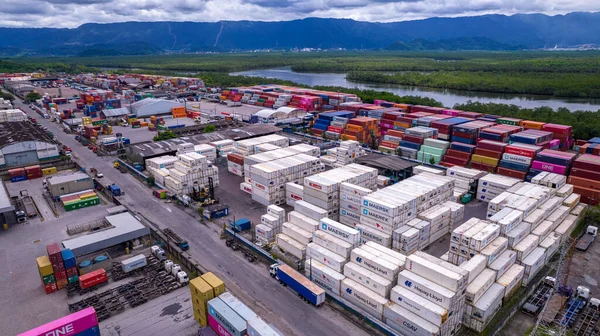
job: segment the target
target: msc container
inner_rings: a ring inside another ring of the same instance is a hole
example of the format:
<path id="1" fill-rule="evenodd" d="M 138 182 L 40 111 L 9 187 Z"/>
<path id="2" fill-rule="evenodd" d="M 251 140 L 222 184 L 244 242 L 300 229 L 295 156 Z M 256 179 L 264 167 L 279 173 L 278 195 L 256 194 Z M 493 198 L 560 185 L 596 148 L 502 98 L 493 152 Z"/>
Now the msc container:
<path id="1" fill-rule="evenodd" d="M 98 321 L 96 311 L 92 306 L 71 314 L 20 334 L 17 336 L 24 336 L 71 335 L 78 335 L 85 332 L 90 329 L 98 326 Z"/>
<path id="2" fill-rule="evenodd" d="M 312 281 L 327 291 L 339 296 L 341 288 L 341 281 L 346 277 L 340 273 L 335 271 L 321 263 L 316 260 L 310 258 L 305 261 L 305 275 Z"/>
<path id="3" fill-rule="evenodd" d="M 209 325 L 220 335 L 227 334 L 234 336 L 241 336 L 246 334 L 246 321 L 224 302 L 219 298 L 214 298 L 207 302 Z M 215 329 L 214 321 L 218 322 L 219 327 L 226 329 L 226 334 L 218 327 Z M 215 320 L 211 321 L 211 316 Z"/>
<path id="4" fill-rule="evenodd" d="M 400 270 L 400 266 L 389 261 L 377 255 L 370 252 L 365 251 L 364 248 L 354 248 L 351 253 L 351 261 L 358 264 L 391 281 L 394 281 L 397 275 Z"/>
<path id="5" fill-rule="evenodd" d="M 501 305 L 504 294 L 505 287 L 497 283 L 493 283 L 487 291 L 473 306 L 471 316 L 479 320 L 486 321 L 495 313 L 499 305 Z"/>
<path id="6" fill-rule="evenodd" d="M 145 256 L 146 255 L 141 254 L 121 261 L 121 266 L 123 273 L 127 273 L 145 266 L 147 265 L 147 260 Z"/>
<path id="7" fill-rule="evenodd" d="M 342 281 L 342 286 L 341 290 L 342 298 L 346 299 L 363 309 L 379 320 L 381 320 L 383 316 L 383 307 L 388 301 L 387 299 L 379 295 L 358 283 L 350 279 L 347 278 Z"/>
<path id="8" fill-rule="evenodd" d="M 337 222 L 328 218 L 321 219 L 319 229 L 331 234 L 340 239 L 354 246 L 360 243 L 360 233 L 359 231 Z"/>
<path id="9" fill-rule="evenodd" d="M 416 274 L 431 280 L 436 283 L 448 289 L 456 292 L 462 288 L 466 282 L 466 280 L 463 276 L 431 262 L 425 259 L 415 255 L 411 255 L 407 257 L 405 268 Z"/>
<path id="10" fill-rule="evenodd" d="M 79 279 L 79 284 L 81 289 L 85 289 L 99 284 L 107 281 L 108 280 L 107 276 L 106 271 L 102 268 L 80 276 Z"/>
<path id="11" fill-rule="evenodd" d="M 307 244 L 306 252 L 307 256 L 313 258 L 331 268 L 337 272 L 342 272 L 344 265 L 347 261 L 345 257 L 339 255 L 321 246 L 314 243 Z"/>
<path id="12" fill-rule="evenodd" d="M 496 279 L 496 272 L 490 269 L 486 269 L 467 287 L 465 299 L 467 303 L 472 304 L 476 303 L 494 283 Z"/>
<path id="13" fill-rule="evenodd" d="M 469 260 L 465 262 L 458 266 L 469 272 L 469 275 L 467 283 L 469 284 L 486 268 L 487 264 L 487 259 L 484 255 L 477 254 Z"/>
<path id="14" fill-rule="evenodd" d="M 401 333 L 402 335 L 421 336 L 440 336 L 440 329 L 436 326 L 418 315 L 392 302 L 388 302 L 384 307 L 384 315 L 386 323 L 394 329 Z"/>
<path id="15" fill-rule="evenodd" d="M 523 282 L 523 286 L 526 286 L 529 282 L 541 268 L 545 263 L 545 251 L 542 247 L 538 247 L 532 251 L 521 263 L 525 268 L 524 271 Z"/>
<path id="16" fill-rule="evenodd" d="M 238 299 L 229 292 L 225 292 L 218 296 L 224 303 L 232 309 L 240 316 L 246 321 L 253 319 L 259 316 Z"/>
<path id="17" fill-rule="evenodd" d="M 500 235 L 500 226 L 496 224 L 489 224 L 488 226 L 471 237 L 470 242 L 470 249 L 473 249 L 477 251 L 481 251 L 484 248 L 496 238 Z"/>
<path id="18" fill-rule="evenodd" d="M 505 251 L 508 247 L 508 239 L 504 237 L 498 237 L 491 243 L 487 247 L 480 251 L 480 254 L 486 256 L 488 263 L 488 265 L 495 261 L 497 257 Z"/>
<path id="19" fill-rule="evenodd" d="M 301 295 L 314 305 L 317 306 L 321 305 L 325 300 L 325 291 L 321 288 L 299 273 L 287 265 L 283 264 L 278 266 L 277 276 L 282 282 Z"/>
<path id="20" fill-rule="evenodd" d="M 507 298 L 511 296 L 518 287 L 520 287 L 520 284 L 523 278 L 525 266 L 514 264 L 500 277 L 498 278 L 497 283 L 501 285 L 505 288 L 505 292 L 504 297 Z"/>
<path id="21" fill-rule="evenodd" d="M 489 265 L 490 269 L 496 272 L 496 280 L 500 278 L 516 261 L 517 255 L 516 251 L 507 250 L 502 253 L 494 262 Z"/>
<path id="22" fill-rule="evenodd" d="M 456 306 L 461 300 L 461 296 L 446 288 L 437 284 L 432 281 L 407 270 L 404 270 L 399 273 L 397 285 L 434 303 L 444 308 L 449 309 Z"/>
<path id="23" fill-rule="evenodd" d="M 257 317 L 247 321 L 247 334 L 250 336 L 284 336 L 281 334 L 263 320 L 259 317 Z"/>
<path id="24" fill-rule="evenodd" d="M 396 286 L 391 290 L 390 297 L 390 301 L 420 316 L 426 320 L 437 326 L 441 326 L 448 318 L 448 311 L 440 306 L 409 291 L 400 286 Z"/>
<path id="25" fill-rule="evenodd" d="M 353 247 L 352 245 L 346 242 L 323 231 L 318 230 L 313 233 L 312 238 L 312 242 L 324 247 L 329 250 L 343 257 L 348 258 Z"/>
<path id="26" fill-rule="evenodd" d="M 344 266 L 344 275 L 369 289 L 383 297 L 388 297 L 393 284 L 390 280 L 384 278 L 355 263 L 346 263 Z"/>

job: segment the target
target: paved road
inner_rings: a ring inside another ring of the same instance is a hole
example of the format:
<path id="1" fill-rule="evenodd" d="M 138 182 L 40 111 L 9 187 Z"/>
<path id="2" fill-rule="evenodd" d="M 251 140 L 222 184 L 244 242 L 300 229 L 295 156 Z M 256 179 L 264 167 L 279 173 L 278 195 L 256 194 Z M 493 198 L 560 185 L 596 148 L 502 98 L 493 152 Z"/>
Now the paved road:
<path id="1" fill-rule="evenodd" d="M 170 204 L 164 203 L 151 196 L 150 191 L 129 174 L 122 174 L 112 167 L 112 157 L 100 157 L 74 140 L 74 136 L 64 133 L 58 125 L 42 118 L 25 104 L 17 102 L 16 105 L 38 120 L 42 125 L 50 128 L 61 142 L 73 149 L 75 158 L 83 166 L 88 168 L 95 167 L 112 181 L 121 187 L 125 192 L 122 202 L 163 228 L 170 227 L 190 241 L 190 254 L 204 267 L 212 271 L 224 280 L 229 290 L 247 304 L 258 314 L 286 335 L 328 335 L 370 335 L 366 331 L 350 322 L 337 311 L 327 306 L 316 308 L 302 301 L 286 287 L 281 286 L 269 276 L 266 266 L 262 264 L 249 264 L 240 253 L 232 253 L 219 238 L 219 229 L 203 225 L 183 211 Z M 231 204 L 236 200 L 225 200 Z"/>

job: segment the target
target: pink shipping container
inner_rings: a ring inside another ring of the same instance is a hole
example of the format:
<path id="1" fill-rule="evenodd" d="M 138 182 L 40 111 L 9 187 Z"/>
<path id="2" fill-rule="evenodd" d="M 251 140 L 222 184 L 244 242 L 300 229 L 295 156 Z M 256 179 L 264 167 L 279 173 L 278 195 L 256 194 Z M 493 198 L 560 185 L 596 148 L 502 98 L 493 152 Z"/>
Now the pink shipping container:
<path id="1" fill-rule="evenodd" d="M 540 161 L 533 161 L 532 166 L 533 169 L 540 170 L 553 173 L 565 175 L 566 171 L 567 171 L 567 167 Z"/>
<path id="2" fill-rule="evenodd" d="M 218 335 L 223 336 L 232 336 L 216 319 L 209 314 L 207 314 L 208 316 L 208 323 L 209 325 Z"/>
<path id="3" fill-rule="evenodd" d="M 97 315 L 93 307 L 90 307 L 69 315 L 26 332 L 18 335 L 19 336 L 38 336 L 57 335 L 72 336 L 87 330 L 98 325 Z"/>

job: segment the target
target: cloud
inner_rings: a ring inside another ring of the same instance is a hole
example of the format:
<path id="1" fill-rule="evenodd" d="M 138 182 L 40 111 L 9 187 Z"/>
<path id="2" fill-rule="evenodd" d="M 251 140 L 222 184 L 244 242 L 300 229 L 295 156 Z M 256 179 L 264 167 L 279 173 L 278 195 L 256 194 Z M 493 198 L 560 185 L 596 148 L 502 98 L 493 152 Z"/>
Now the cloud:
<path id="1" fill-rule="evenodd" d="M 399 1 L 389 0 L 167 0 L 0 0 L 0 26 L 9 27 L 65 27 L 72 28 L 88 22 L 104 23 L 130 21 L 201 21 L 214 22 L 224 20 L 232 21 L 239 20 L 275 21 L 299 19 L 310 17 L 333 18 L 349 18 L 357 20 L 383 22 L 401 21 L 437 17 L 469 16 L 491 14 L 542 13 L 551 15 L 568 13 L 574 11 L 598 11 L 596 1 L 582 0 L 406 0 Z"/>

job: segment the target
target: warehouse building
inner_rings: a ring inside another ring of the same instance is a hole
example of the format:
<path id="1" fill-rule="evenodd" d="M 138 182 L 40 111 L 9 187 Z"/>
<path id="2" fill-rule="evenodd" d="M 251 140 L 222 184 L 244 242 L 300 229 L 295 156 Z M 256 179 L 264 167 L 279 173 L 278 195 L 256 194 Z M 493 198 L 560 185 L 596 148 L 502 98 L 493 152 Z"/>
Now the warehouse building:
<path id="1" fill-rule="evenodd" d="M 10 225 L 16 223 L 15 208 L 11 202 L 10 196 L 3 182 L 0 179 L 0 225 L 8 224 Z"/>
<path id="2" fill-rule="evenodd" d="M 131 104 L 131 114 L 135 115 L 138 118 L 147 118 L 153 116 L 157 116 L 172 115 L 172 108 L 178 108 L 186 106 L 182 103 L 161 99 L 151 98 L 147 98 L 140 101 Z"/>
<path id="3" fill-rule="evenodd" d="M 303 110 L 298 108 L 286 107 L 281 107 L 275 110 L 271 109 L 265 109 L 261 110 L 253 115 L 258 118 L 258 123 L 273 123 L 282 120 L 293 118 L 299 118 L 305 116 L 307 112 Z"/>
<path id="4" fill-rule="evenodd" d="M 21 121 L 17 122 L 0 122 L 0 167 L 14 167 L 38 164 L 41 161 L 56 159 L 60 157 L 58 146 L 52 140 L 45 132 L 28 121 Z"/>
<path id="5" fill-rule="evenodd" d="M 118 120 L 122 118 L 126 118 L 130 113 L 129 109 L 122 107 L 124 108 L 108 109 L 102 110 L 100 113 L 100 117 L 103 119 L 110 120 L 108 121 L 114 120 Z"/>
<path id="6" fill-rule="evenodd" d="M 106 221 L 112 226 L 110 228 L 98 231 L 90 234 L 63 241 L 62 244 L 65 248 L 70 249 L 76 257 L 78 257 L 96 252 L 150 235 L 150 230 L 139 221 L 129 212 L 125 212 L 110 216 L 105 217 Z"/>
<path id="7" fill-rule="evenodd" d="M 82 172 L 77 172 L 72 174 L 66 175 L 50 176 L 45 182 L 48 189 L 51 195 L 55 198 L 64 195 L 74 193 L 85 190 L 94 189 L 93 181 L 90 176 Z"/>
<path id="8" fill-rule="evenodd" d="M 390 178 L 396 182 L 403 180 L 413 175 L 413 168 L 419 164 L 402 159 L 399 157 L 374 153 L 370 153 L 368 154 L 357 158 L 355 163 L 378 169 L 379 174 Z"/>

